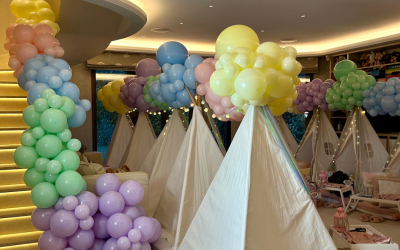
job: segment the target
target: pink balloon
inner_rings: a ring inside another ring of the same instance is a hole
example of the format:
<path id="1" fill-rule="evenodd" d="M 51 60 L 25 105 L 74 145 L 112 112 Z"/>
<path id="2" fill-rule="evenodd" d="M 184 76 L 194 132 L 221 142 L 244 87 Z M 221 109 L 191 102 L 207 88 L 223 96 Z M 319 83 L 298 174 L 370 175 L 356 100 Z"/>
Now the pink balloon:
<path id="1" fill-rule="evenodd" d="M 204 84 L 200 84 L 196 89 L 197 90 L 197 94 L 202 95 L 202 96 L 206 94 L 207 92 L 207 90 Z"/>
<path id="2" fill-rule="evenodd" d="M 228 97 L 223 97 L 221 100 L 221 105 L 225 108 L 231 108 L 235 106 L 232 104 L 230 96 L 226 96 Z"/>
<path id="3" fill-rule="evenodd" d="M 213 92 L 211 88 L 210 87 L 207 91 L 207 95 L 210 100 L 215 103 L 221 103 L 222 97 L 217 95 Z"/>
<path id="4" fill-rule="evenodd" d="M 10 46 L 11 46 L 11 42 L 10 41 L 6 41 L 4 44 L 4 48 L 7 50 L 9 50 Z"/>
<path id="5" fill-rule="evenodd" d="M 34 227 L 41 231 L 46 231 L 50 229 L 50 222 L 51 218 L 54 214 L 57 211 L 52 207 L 48 208 L 44 208 L 46 209 L 39 208 L 36 208 L 33 212 L 31 216 L 31 220 Z"/>
<path id="6" fill-rule="evenodd" d="M 322 100 L 321 100 L 317 98 L 316 98 L 313 100 L 316 105 L 318 105 L 322 104 Z"/>
<path id="7" fill-rule="evenodd" d="M 10 58 L 8 64 L 11 69 L 15 69 L 15 70 L 21 67 L 21 64 L 19 60 L 15 58 Z"/>
<path id="8" fill-rule="evenodd" d="M 59 237 L 53 234 L 51 230 L 47 230 L 47 231 L 43 233 L 40 237 L 38 241 L 38 245 L 39 249 L 44 250 L 64 250 L 67 246 L 67 240 L 68 239 Z"/>
<path id="9" fill-rule="evenodd" d="M 64 49 L 62 47 L 58 46 L 55 47 L 56 52 L 55 57 L 58 58 L 62 57 L 64 54 Z"/>
<path id="10" fill-rule="evenodd" d="M 307 111 L 306 107 L 305 107 L 301 104 L 297 105 L 296 106 L 297 110 L 300 112 L 306 112 Z"/>
<path id="11" fill-rule="evenodd" d="M 326 110 L 328 109 L 328 104 L 327 103 L 323 103 L 321 104 L 320 105 L 321 109 Z"/>
<path id="12" fill-rule="evenodd" d="M 214 59 L 215 58 L 207 58 L 205 59 L 204 59 L 203 63 L 207 63 L 211 64 Z"/>
<path id="13" fill-rule="evenodd" d="M 44 49 L 44 53 L 48 55 L 55 56 L 56 54 L 56 49 L 55 51 L 54 47 L 47 47 Z"/>
<path id="14" fill-rule="evenodd" d="M 13 32 L 14 28 L 19 24 L 14 23 L 12 24 L 10 24 L 6 29 L 6 37 L 9 38 L 13 36 Z"/>
<path id="15" fill-rule="evenodd" d="M 140 84 L 136 83 L 133 83 L 128 86 L 128 88 L 129 96 L 134 99 L 138 98 L 139 96 L 143 94 L 143 88 Z"/>
<path id="16" fill-rule="evenodd" d="M 305 101 L 301 103 L 303 104 L 302 105 L 307 108 L 308 107 L 310 106 L 309 102 Z"/>
<path id="17" fill-rule="evenodd" d="M 312 106 L 308 106 L 307 109 L 307 111 L 311 111 L 315 108 Z"/>
<path id="18" fill-rule="evenodd" d="M 142 86 L 146 84 L 147 78 L 145 77 L 140 77 L 142 76 L 138 77 L 137 76 L 136 82 L 140 85 Z"/>
<path id="19" fill-rule="evenodd" d="M 12 55 L 16 55 L 16 52 L 17 44 L 14 43 L 10 45 L 9 50 L 9 54 Z"/>
<path id="20" fill-rule="evenodd" d="M 156 60 L 148 58 L 146 58 L 139 61 L 136 67 L 136 72 L 137 76 L 142 77 L 154 76 L 161 73 L 161 69 Z"/>
<path id="21" fill-rule="evenodd" d="M 18 78 L 19 74 L 23 71 L 23 66 L 20 66 L 14 73 L 15 78 Z"/>
<path id="22" fill-rule="evenodd" d="M 123 100 L 126 98 L 123 92 L 120 92 L 119 95 L 120 99 Z M 127 85 L 122 85 L 125 86 Z"/>
<path id="23" fill-rule="evenodd" d="M 22 63 L 24 63 L 28 60 L 32 58 L 39 53 L 38 52 L 37 48 L 32 44 L 28 43 L 23 43 L 25 44 L 19 44 L 16 49 L 16 52 L 18 60 Z"/>
<path id="24" fill-rule="evenodd" d="M 214 68 L 210 63 L 203 62 L 196 67 L 195 72 L 195 76 L 198 82 L 203 83 L 204 83 L 209 81 L 212 74 L 215 70 L 215 66 Z"/>
<path id="25" fill-rule="evenodd" d="M 35 33 L 34 29 L 30 26 L 27 24 L 18 24 L 13 30 L 13 36 L 15 39 L 16 43 L 20 44 L 27 43 L 32 43 L 34 39 Z"/>
<path id="26" fill-rule="evenodd" d="M 33 27 L 36 33 L 36 34 L 47 33 L 48 33 L 52 35 L 53 33 L 53 31 L 51 27 L 47 24 L 41 23 L 36 24 L 34 27 Z"/>
<path id="27" fill-rule="evenodd" d="M 305 101 L 309 103 L 310 102 L 312 102 L 313 98 L 311 96 L 307 96 Z"/>
<path id="28" fill-rule="evenodd" d="M 294 106 L 295 105 L 297 105 L 301 102 L 297 99 L 293 101 Z"/>
<path id="29" fill-rule="evenodd" d="M 59 46 L 60 44 L 59 40 L 55 38 L 54 39 L 54 44 L 55 46 Z"/>
<path id="30" fill-rule="evenodd" d="M 136 108 L 137 108 L 139 112 L 146 112 L 150 107 L 150 106 L 146 101 L 145 103 L 144 97 L 145 96 L 141 95 L 136 99 Z"/>
<path id="31" fill-rule="evenodd" d="M 218 104 L 214 106 L 213 110 L 216 115 L 221 115 L 225 114 L 225 110 L 224 109 L 221 105 Z"/>
<path id="32" fill-rule="evenodd" d="M 54 47 L 54 38 L 51 34 L 47 33 L 43 33 L 36 35 L 36 37 L 34 39 L 34 44 L 40 52 L 44 52 L 45 48 L 50 47 Z"/>

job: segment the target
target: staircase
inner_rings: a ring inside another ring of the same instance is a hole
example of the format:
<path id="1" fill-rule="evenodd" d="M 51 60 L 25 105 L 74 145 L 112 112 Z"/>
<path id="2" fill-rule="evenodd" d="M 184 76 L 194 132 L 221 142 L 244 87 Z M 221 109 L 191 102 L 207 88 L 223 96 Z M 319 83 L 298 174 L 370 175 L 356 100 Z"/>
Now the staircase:
<path id="1" fill-rule="evenodd" d="M 22 169 L 15 165 L 13 158 L 13 154 L 16 148 L 21 145 L 20 140 L 21 133 L 28 127 L 23 121 L 22 116 L 23 109 L 28 106 L 26 98 L 28 93 L 20 89 L 10 70 L 0 70 L 0 250 L 38 250 L 37 241 L 42 232 L 34 228 L 31 222 L 30 215 L 35 208 L 30 199 L 30 188 L 24 184 L 23 177 L 26 170 Z"/>

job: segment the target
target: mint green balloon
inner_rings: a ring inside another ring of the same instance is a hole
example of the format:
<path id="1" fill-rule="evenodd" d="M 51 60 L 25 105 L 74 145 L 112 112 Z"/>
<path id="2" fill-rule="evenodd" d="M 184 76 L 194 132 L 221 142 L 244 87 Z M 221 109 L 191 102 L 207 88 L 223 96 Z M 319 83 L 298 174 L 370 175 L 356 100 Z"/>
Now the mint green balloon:
<path id="1" fill-rule="evenodd" d="M 345 109 L 348 111 L 351 111 L 353 109 L 354 105 L 350 104 L 346 105 Z"/>
<path id="2" fill-rule="evenodd" d="M 156 104 L 154 100 L 149 103 L 150 107 L 156 107 Z"/>
<path id="3" fill-rule="evenodd" d="M 75 103 L 68 97 L 62 96 L 61 98 L 63 103 L 59 110 L 62 110 L 68 119 L 70 117 L 74 114 L 75 110 Z"/>
<path id="4" fill-rule="evenodd" d="M 51 160 L 48 159 L 43 157 L 41 157 L 37 159 L 35 163 L 35 169 L 40 172 L 45 172 L 46 170 L 47 163 Z"/>
<path id="5" fill-rule="evenodd" d="M 347 89 L 343 92 L 343 97 L 348 97 L 352 96 L 353 92 L 353 90 L 349 88 Z"/>
<path id="6" fill-rule="evenodd" d="M 144 95 L 144 100 L 148 103 L 149 103 L 154 99 L 149 95 L 151 94 L 148 94 Z"/>
<path id="7" fill-rule="evenodd" d="M 356 99 L 353 97 L 349 97 L 348 99 L 348 103 L 352 105 L 354 105 L 356 103 Z"/>
<path id="8" fill-rule="evenodd" d="M 58 109 L 51 108 L 43 112 L 40 118 L 40 125 L 47 131 L 51 133 L 56 133 L 60 132 L 65 129 L 65 125 L 67 122 L 67 118 L 63 111 L 62 111 Z"/>
<path id="9" fill-rule="evenodd" d="M 72 135 L 71 131 L 67 128 L 62 131 L 58 133 L 57 132 L 57 136 L 61 139 L 62 142 L 68 142 L 70 139 L 71 141 Z"/>
<path id="10" fill-rule="evenodd" d="M 365 71 L 361 70 L 357 70 L 355 73 L 355 75 L 360 76 L 367 76 L 367 73 Z"/>
<path id="11" fill-rule="evenodd" d="M 359 90 L 361 88 L 361 84 L 357 82 L 356 82 L 352 84 L 352 88 L 355 90 Z"/>
<path id="12" fill-rule="evenodd" d="M 339 90 L 344 91 L 349 87 L 344 83 L 341 83 L 339 89 Z"/>
<path id="13" fill-rule="evenodd" d="M 59 154 L 62 148 L 62 144 L 61 139 L 54 135 L 45 135 L 37 141 L 36 146 L 36 150 L 37 152 L 40 156 L 48 158 L 52 158 Z"/>
<path id="14" fill-rule="evenodd" d="M 33 146 L 35 145 L 37 141 L 34 137 L 31 131 L 27 132 L 26 130 L 21 136 L 21 144 L 25 146 Z"/>
<path id="15" fill-rule="evenodd" d="M 342 98 L 338 95 L 336 93 L 333 97 L 333 99 L 335 102 L 339 102 L 341 99 Z"/>
<path id="16" fill-rule="evenodd" d="M 84 180 L 83 179 L 81 175 L 75 171 L 66 171 L 62 173 L 61 173 L 57 179 L 55 184 L 57 191 L 60 195 L 64 197 L 69 196 L 74 196 L 81 192 L 83 185 Z"/>
<path id="17" fill-rule="evenodd" d="M 354 90 L 353 93 L 353 97 L 358 101 L 363 101 L 364 98 L 362 94 L 363 90 Z"/>
<path id="18" fill-rule="evenodd" d="M 77 139 L 70 139 L 72 140 L 68 141 L 67 145 L 68 149 L 72 151 L 76 151 L 80 150 L 82 145 L 80 141 Z"/>
<path id="19" fill-rule="evenodd" d="M 341 103 L 347 105 L 348 103 L 348 99 L 344 98 L 342 98 L 341 101 Z"/>
<path id="20" fill-rule="evenodd" d="M 44 182 L 37 184 L 32 190 L 31 195 L 31 199 L 34 205 L 40 208 L 48 208 L 54 205 L 57 201 L 59 197 L 59 195 L 54 185 L 50 183 L 46 182 Z"/>
<path id="21" fill-rule="evenodd" d="M 15 150 L 14 155 L 14 161 L 19 167 L 27 169 L 30 168 L 34 167 L 36 161 L 39 157 L 34 147 L 24 146 L 20 146 Z"/>
<path id="22" fill-rule="evenodd" d="M 358 75 L 357 77 L 358 79 L 357 80 L 360 84 L 364 82 L 366 82 L 366 77 L 363 75 Z"/>
<path id="23" fill-rule="evenodd" d="M 374 86 L 376 85 L 376 81 L 375 77 L 371 76 L 372 75 L 367 75 L 366 77 L 366 81 L 369 85 L 370 86 Z"/>
<path id="24" fill-rule="evenodd" d="M 55 160 L 52 160 L 47 163 L 46 168 L 47 172 L 51 174 L 57 174 L 61 171 L 62 167 L 61 163 L 59 161 Z"/>
<path id="25" fill-rule="evenodd" d="M 24 109 L 23 114 L 23 119 L 26 124 L 31 127 L 36 127 L 40 125 L 40 120 L 41 114 L 35 110 L 34 105 L 30 105 Z"/>
<path id="26" fill-rule="evenodd" d="M 49 88 L 50 89 L 46 89 L 42 91 L 41 96 L 43 98 L 46 100 L 48 100 L 51 96 L 56 95 L 55 91 L 54 90 Z"/>
<path id="27" fill-rule="evenodd" d="M 350 72 L 354 72 L 358 71 L 358 67 L 357 66 L 353 61 L 347 60 L 343 60 L 341 61 L 335 65 L 333 72 L 336 79 L 339 79 L 343 76 L 347 76 Z"/>
<path id="28" fill-rule="evenodd" d="M 45 182 L 45 176 L 44 172 L 41 172 L 39 171 L 35 168 L 31 168 L 27 170 L 24 175 L 24 181 L 27 186 L 31 188 L 33 188 L 38 184 L 44 182 Z"/>
<path id="29" fill-rule="evenodd" d="M 60 96 L 58 95 L 53 95 L 48 98 L 48 103 L 51 108 L 60 108 L 63 104 L 63 102 Z"/>
<path id="30" fill-rule="evenodd" d="M 68 150 L 67 143 L 68 142 L 63 142 L 62 145 L 62 151 L 67 150 Z"/>
<path id="31" fill-rule="evenodd" d="M 362 82 L 361 85 L 361 89 L 363 90 L 367 90 L 369 88 L 369 84 L 366 82 Z"/>
<path id="32" fill-rule="evenodd" d="M 143 95 L 149 94 L 149 86 L 146 85 L 143 89 Z"/>
<path id="33" fill-rule="evenodd" d="M 331 110 L 335 109 L 337 107 L 333 104 L 328 104 L 328 108 Z"/>
<path id="34" fill-rule="evenodd" d="M 363 105 L 363 102 L 361 101 L 356 101 L 356 106 L 362 107 L 361 106 Z"/>
<path id="35" fill-rule="evenodd" d="M 79 157 L 75 151 L 68 150 L 64 150 L 54 158 L 54 160 L 58 160 L 62 165 L 62 172 L 71 170 L 74 171 L 79 168 L 80 161 Z"/>
<path id="36" fill-rule="evenodd" d="M 44 136 L 45 134 L 45 133 L 44 129 L 40 126 L 36 127 L 32 129 L 32 134 L 34 138 L 38 139 Z"/>
<path id="37" fill-rule="evenodd" d="M 51 174 L 48 172 L 46 172 L 45 175 L 45 180 L 50 183 L 55 183 L 59 175 L 60 174 Z"/>
<path id="38" fill-rule="evenodd" d="M 43 98 L 39 98 L 35 100 L 34 105 L 36 111 L 40 113 L 41 113 L 48 109 L 49 107 L 47 100 Z"/>

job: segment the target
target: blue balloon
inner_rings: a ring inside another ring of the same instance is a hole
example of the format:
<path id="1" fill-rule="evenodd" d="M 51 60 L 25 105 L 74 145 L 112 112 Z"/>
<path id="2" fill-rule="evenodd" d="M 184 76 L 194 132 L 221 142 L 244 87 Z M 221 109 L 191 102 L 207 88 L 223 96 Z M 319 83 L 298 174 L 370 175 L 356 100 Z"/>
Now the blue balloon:
<path id="1" fill-rule="evenodd" d="M 389 115 L 392 116 L 396 116 L 396 111 L 393 111 L 389 112 Z"/>
<path id="2" fill-rule="evenodd" d="M 384 89 L 386 93 L 386 95 L 394 95 L 395 93 L 395 88 L 393 87 L 388 87 L 384 88 Z"/>
<path id="3" fill-rule="evenodd" d="M 166 102 L 165 101 L 165 100 L 161 95 L 157 95 L 156 100 L 160 103 Z"/>
<path id="4" fill-rule="evenodd" d="M 386 87 L 393 87 L 397 84 L 396 83 L 392 78 L 390 79 L 386 82 Z"/>
<path id="5" fill-rule="evenodd" d="M 363 104 L 364 108 L 366 108 L 368 110 L 372 109 L 372 107 L 374 106 L 370 105 L 369 101 L 370 99 L 371 98 L 367 97 L 365 99 L 364 97 Z"/>
<path id="6" fill-rule="evenodd" d="M 363 97 L 369 97 L 370 91 L 368 90 L 364 90 L 362 93 Z"/>
<path id="7" fill-rule="evenodd" d="M 63 82 L 62 78 L 58 76 L 53 76 L 49 78 L 49 82 L 48 83 L 51 88 L 56 89 L 60 88 L 62 86 Z"/>
<path id="8" fill-rule="evenodd" d="M 383 90 L 385 87 L 385 83 L 383 82 L 379 82 L 374 86 L 376 86 L 380 89 L 378 90 Z"/>
<path id="9" fill-rule="evenodd" d="M 73 103 L 78 103 L 79 101 L 80 92 L 78 87 L 73 83 L 69 82 L 64 82 L 62 86 L 60 88 L 56 89 L 56 93 L 61 96 L 65 96 L 70 98 L 75 102 Z"/>
<path id="10" fill-rule="evenodd" d="M 373 88 L 373 91 L 376 93 L 380 91 L 381 90 L 376 84 Z"/>
<path id="11" fill-rule="evenodd" d="M 79 106 L 81 106 L 85 111 L 89 111 L 91 108 L 91 103 L 90 101 L 86 99 L 82 99 L 81 101 L 80 99 Z"/>
<path id="12" fill-rule="evenodd" d="M 42 94 L 43 90 L 51 88 L 50 87 L 50 86 L 44 83 L 39 83 L 35 84 L 29 89 L 28 94 L 28 99 L 30 103 L 34 103 L 35 100 L 41 97 L 41 92 Z"/>
<path id="13" fill-rule="evenodd" d="M 36 84 L 38 82 L 31 80 L 27 82 L 25 86 L 25 88 L 28 92 L 32 87 L 32 86 Z"/>
<path id="14" fill-rule="evenodd" d="M 174 108 L 172 109 L 178 108 L 176 105 L 176 101 L 166 101 L 166 103 L 167 103 L 169 107 Z"/>
<path id="15" fill-rule="evenodd" d="M 170 84 L 169 86 L 168 84 L 168 91 L 171 93 L 175 94 L 177 91 L 177 89 L 176 89 L 174 84 Z M 176 80 L 179 81 L 181 80 Z"/>
<path id="16" fill-rule="evenodd" d="M 176 93 L 176 96 L 179 101 L 183 104 L 186 105 L 184 104 L 188 104 L 192 101 L 191 100 L 190 96 L 186 90 L 185 88 L 184 90 L 182 90 Z"/>
<path id="17" fill-rule="evenodd" d="M 47 55 L 44 57 L 44 60 L 47 64 L 51 62 L 51 61 L 55 59 L 53 56 Z"/>
<path id="18" fill-rule="evenodd" d="M 154 91 L 154 90 L 150 85 L 149 92 L 150 96 L 154 99 L 156 99 L 157 95 Z"/>
<path id="19" fill-rule="evenodd" d="M 400 101 L 400 94 L 397 94 L 395 97 L 395 101 L 399 103 Z"/>
<path id="20" fill-rule="evenodd" d="M 169 69 L 172 65 L 169 63 L 167 63 L 163 65 L 162 68 L 163 72 L 168 72 Z"/>
<path id="21" fill-rule="evenodd" d="M 196 80 L 195 75 L 195 68 L 193 67 L 186 70 L 183 76 L 183 80 L 186 85 L 187 86 L 192 89 L 196 89 L 196 83 L 195 85 Z"/>
<path id="22" fill-rule="evenodd" d="M 197 55 L 193 55 L 189 56 L 186 60 L 184 64 L 186 68 L 190 68 L 194 67 L 194 68 L 198 66 L 199 64 L 203 62 L 204 59 L 201 56 Z"/>
<path id="23" fill-rule="evenodd" d="M 379 88 L 377 92 L 376 93 L 375 91 L 375 90 L 370 92 L 369 96 L 372 98 L 373 98 L 377 95 L 375 94 L 380 91 L 379 90 Z"/>
<path id="24" fill-rule="evenodd" d="M 72 73 L 71 71 L 66 69 L 62 69 L 62 71 L 61 69 L 58 75 L 63 81 L 69 81 L 72 77 Z"/>
<path id="25" fill-rule="evenodd" d="M 397 94 L 400 94 L 400 83 L 396 83 L 395 85 L 395 89 Z"/>
<path id="26" fill-rule="evenodd" d="M 64 60 L 62 59 L 55 59 L 51 61 L 48 64 L 48 66 L 51 66 L 58 69 L 59 70 L 65 69 L 71 71 L 70 65 Z"/>
<path id="27" fill-rule="evenodd" d="M 27 60 L 23 66 L 24 73 L 31 69 L 39 70 L 40 69 L 46 66 L 46 62 L 43 60 L 39 58 L 32 58 L 28 60 Z"/>
<path id="28" fill-rule="evenodd" d="M 188 57 L 188 51 L 184 45 L 178 42 L 173 41 L 169 41 L 161 45 L 158 49 L 156 53 L 156 59 L 160 67 L 167 63 L 174 64 L 179 64 L 183 65 Z"/>
<path id="29" fill-rule="evenodd" d="M 37 76 L 37 82 L 42 83 L 46 83 L 46 85 L 49 81 L 50 77 L 54 76 L 58 76 L 59 72 L 59 70 L 53 67 L 49 66 L 45 66 L 38 71 Z"/>
<path id="30" fill-rule="evenodd" d="M 375 99 L 376 98 L 371 98 L 369 101 L 370 105 L 373 106 L 377 105 L 377 103 Z"/>
<path id="31" fill-rule="evenodd" d="M 382 99 L 384 96 L 383 92 L 381 91 L 377 93 L 375 97 L 376 102 L 379 103 L 380 103 Z"/>
<path id="32" fill-rule="evenodd" d="M 174 88 L 176 91 L 180 91 L 180 90 L 184 89 L 184 82 L 181 80 L 176 80 L 173 84 Z"/>
<path id="33" fill-rule="evenodd" d="M 168 87 L 171 83 L 166 83 L 161 86 L 161 93 L 163 97 L 166 101 L 172 101 L 176 100 L 176 98 L 175 94 L 169 92 Z"/>
<path id="34" fill-rule="evenodd" d="M 196 95 L 196 89 L 193 89 L 189 88 L 189 91 L 193 97 L 194 96 Z"/>
<path id="35" fill-rule="evenodd" d="M 177 102 L 174 104 L 178 107 L 182 107 L 186 106 L 179 101 L 179 100 L 174 101 Z"/>
<path id="36" fill-rule="evenodd" d="M 386 112 L 382 110 L 383 111 L 379 111 L 378 114 L 381 115 L 385 115 L 389 112 Z"/>
<path id="37" fill-rule="evenodd" d="M 19 86 L 22 90 L 26 91 L 26 84 L 28 80 L 25 73 L 23 72 L 21 72 L 18 77 L 17 81 Z"/>
<path id="38" fill-rule="evenodd" d="M 73 115 L 67 119 L 67 122 L 69 126 L 75 128 L 81 126 L 85 122 L 86 118 L 86 113 L 84 109 L 84 108 L 79 105 L 75 105 L 75 111 Z"/>
<path id="39" fill-rule="evenodd" d="M 397 109 L 396 111 L 396 115 L 399 116 L 400 116 L 400 109 Z"/>
<path id="40" fill-rule="evenodd" d="M 371 111 L 369 112 L 372 117 L 374 117 L 378 115 L 378 112 L 376 110 L 372 109 L 373 110 L 369 110 Z"/>
<path id="41" fill-rule="evenodd" d="M 38 71 L 34 69 L 31 69 L 29 70 L 25 73 L 26 77 L 28 80 L 32 80 L 36 81 L 37 79 L 37 75 Z"/>
<path id="42" fill-rule="evenodd" d="M 392 112 L 396 110 L 398 105 L 395 100 L 395 97 L 393 96 L 384 96 L 382 99 L 381 105 L 383 110 L 386 112 Z"/>
<path id="43" fill-rule="evenodd" d="M 37 54 L 39 55 L 35 55 L 34 58 L 42 59 L 43 60 L 45 56 L 44 54 Z"/>
<path id="44" fill-rule="evenodd" d="M 377 104 L 374 108 L 377 112 L 378 110 L 378 112 L 383 110 L 381 105 Z"/>
<path id="45" fill-rule="evenodd" d="M 161 73 L 159 77 L 159 80 L 161 84 L 164 84 L 168 82 L 168 78 L 167 73 Z"/>
<path id="46" fill-rule="evenodd" d="M 183 75 L 187 68 L 180 64 L 175 64 L 171 66 L 167 73 L 169 82 L 173 83 L 174 82 L 177 80 L 181 80 L 183 79 Z"/>
<path id="47" fill-rule="evenodd" d="M 150 85 L 154 87 L 153 88 L 154 93 L 158 95 L 159 94 L 160 94 L 161 89 L 161 85 L 159 81 L 156 81 L 154 82 Z"/>

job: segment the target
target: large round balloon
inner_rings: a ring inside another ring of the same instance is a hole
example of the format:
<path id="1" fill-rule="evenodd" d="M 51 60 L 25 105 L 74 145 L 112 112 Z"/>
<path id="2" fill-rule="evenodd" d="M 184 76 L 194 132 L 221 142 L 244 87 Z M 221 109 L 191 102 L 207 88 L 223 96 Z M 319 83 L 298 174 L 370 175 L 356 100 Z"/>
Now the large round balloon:
<path id="1" fill-rule="evenodd" d="M 259 39 L 256 33 L 250 28 L 244 25 L 234 25 L 227 28 L 223 31 L 221 33 L 218 37 L 216 43 L 216 54 L 219 59 L 222 55 L 227 52 L 231 52 L 235 49 L 240 47 L 244 47 L 253 50 L 251 51 L 255 51 L 259 45 Z"/>
<path id="2" fill-rule="evenodd" d="M 157 61 L 160 67 L 167 63 L 171 64 L 181 64 L 183 65 L 188 56 L 188 51 L 184 45 L 178 42 L 173 41 L 169 41 L 160 46 L 157 51 L 156 55 Z"/>
<path id="3" fill-rule="evenodd" d="M 136 75 L 139 77 L 144 77 L 153 76 L 157 75 L 161 73 L 161 69 L 157 62 L 154 59 L 146 58 L 138 62 L 137 66 L 136 67 Z"/>

